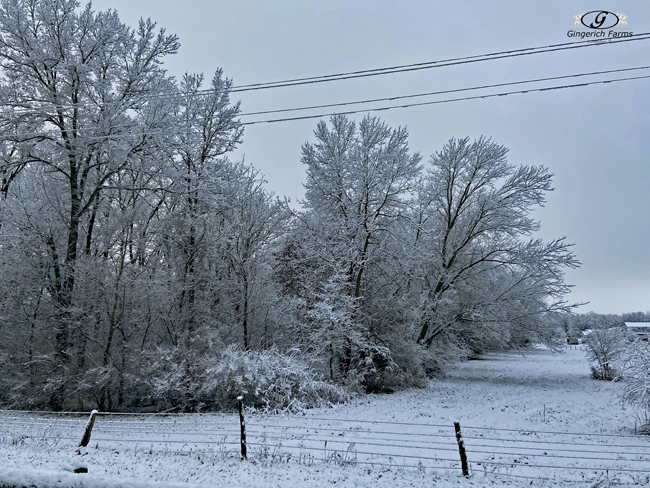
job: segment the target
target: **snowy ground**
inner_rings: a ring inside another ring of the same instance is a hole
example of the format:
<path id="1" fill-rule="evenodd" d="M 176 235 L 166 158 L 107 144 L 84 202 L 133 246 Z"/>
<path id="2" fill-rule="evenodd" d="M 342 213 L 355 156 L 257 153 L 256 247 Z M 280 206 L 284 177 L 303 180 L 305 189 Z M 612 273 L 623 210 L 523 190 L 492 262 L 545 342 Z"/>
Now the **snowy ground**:
<path id="1" fill-rule="evenodd" d="M 304 416 L 279 416 L 247 415 L 249 461 L 239 461 L 239 420 L 233 415 L 129 416 L 98 416 L 89 447 L 77 454 L 74 449 L 82 436 L 85 419 L 77 416 L 20 414 L 0 411 L 0 486 L 75 487 L 164 487 L 189 486 L 265 487 L 332 486 L 353 487 L 458 486 L 581 486 L 590 487 L 650 485 L 650 438 L 634 436 L 634 412 L 624 410 L 615 395 L 620 384 L 591 381 L 584 351 L 572 349 L 560 354 L 531 349 L 522 354 L 491 354 L 483 360 L 461 363 L 447 379 L 433 382 L 428 389 L 362 397 L 348 405 L 308 411 Z M 460 421 L 472 476 L 462 478 L 453 422 Z M 73 474 L 74 468 L 88 467 L 88 474 Z"/>

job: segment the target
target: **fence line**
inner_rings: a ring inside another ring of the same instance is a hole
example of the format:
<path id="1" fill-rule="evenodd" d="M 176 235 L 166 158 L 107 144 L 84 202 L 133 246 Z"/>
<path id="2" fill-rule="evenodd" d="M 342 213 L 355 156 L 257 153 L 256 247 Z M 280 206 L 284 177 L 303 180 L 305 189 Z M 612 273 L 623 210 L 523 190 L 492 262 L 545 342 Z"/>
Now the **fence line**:
<path id="1" fill-rule="evenodd" d="M 525 450 L 533 450 L 555 452 L 567 452 L 590 453 L 616 454 L 627 455 L 634 455 L 645 456 L 650 455 L 650 452 L 613 452 L 609 450 L 596 451 L 588 450 L 564 449 L 560 449 L 554 448 L 550 449 L 541 447 L 539 448 L 519 446 L 515 446 L 516 449 Z M 502 449 L 507 449 L 512 446 L 483 445 L 477 445 L 469 444 L 469 447 L 478 447 Z M 611 447 L 613 446 L 603 445 L 603 448 Z M 493 454 L 503 454 L 498 451 Z M 628 447 L 638 447 L 636 446 L 625 446 Z M 472 452 L 480 452 L 474 450 Z"/>
<path id="2" fill-rule="evenodd" d="M 280 445 L 281 448 L 288 449 L 294 449 L 315 451 L 324 452 L 330 451 L 333 453 L 347 452 L 347 453 L 356 455 L 361 454 L 373 456 L 390 457 L 437 461 L 445 461 L 459 463 L 459 459 L 453 459 L 434 457 L 421 456 L 406 454 L 395 454 L 393 455 L 374 452 L 351 450 L 348 448 L 339 449 L 323 447 L 295 446 L 286 446 Z M 269 447 L 269 445 L 265 443 L 250 443 L 249 441 L 248 446 L 256 446 Z M 354 446 L 355 443 L 346 443 Z"/>
<path id="3" fill-rule="evenodd" d="M 301 416 L 299 420 L 312 420 L 337 422 L 358 423 L 385 424 L 392 425 L 396 425 L 405 426 L 403 425 L 422 427 L 436 427 L 449 429 L 453 429 L 453 424 L 451 427 L 446 424 L 415 423 L 405 422 L 390 421 L 368 420 L 343 419 L 335 418 L 326 418 L 306 416 Z"/>
<path id="4" fill-rule="evenodd" d="M 215 452 L 193 449 L 200 446 L 233 446 L 227 451 L 220 451 L 230 456 L 237 452 L 236 445 L 241 444 L 242 453 L 247 445 L 259 451 L 250 453 L 262 457 L 268 456 L 269 448 L 275 452 L 270 457 L 302 460 L 305 452 L 323 453 L 323 461 L 344 464 L 383 466 L 423 469 L 461 470 L 459 458 L 437 457 L 437 451 L 448 457 L 453 450 L 458 454 L 452 425 L 310 417 L 293 417 L 294 424 L 271 423 L 268 416 L 247 416 L 248 428 L 239 430 L 236 417 L 217 415 L 202 415 L 184 419 L 188 414 L 155 414 L 160 420 L 146 420 L 153 414 L 135 413 L 103 413 L 99 415 L 91 443 L 101 442 L 149 446 L 183 445 L 177 453 Z M 603 439 L 628 438 L 642 439 L 635 435 L 585 433 L 463 426 L 463 432 L 475 430 L 497 433 L 496 437 L 463 435 L 470 466 L 488 468 L 563 470 L 583 472 L 650 473 L 650 458 L 631 459 L 630 456 L 650 456 L 650 445 L 592 443 L 580 439 L 594 437 Z M 0 417 L 0 428 L 43 429 L 46 433 L 58 429 L 66 432 L 82 428 L 84 419 L 53 417 L 26 417 L 19 414 L 32 412 L 0 411 L 11 412 L 10 416 Z M 32 439 L 75 441 L 77 437 L 46 435 L 31 435 Z M 487 471 L 486 475 L 503 476 L 525 479 L 551 479 L 546 478 Z M 505 438 L 497 435 L 501 432 L 540 436 L 536 439 Z M 596 461 L 619 463 L 612 466 L 582 466 L 581 461 Z M 387 425 L 401 426 L 402 431 L 374 430 L 372 426 L 380 428 Z M 581 438 L 562 441 L 551 439 L 563 434 Z M 550 464 L 533 460 L 533 464 L 528 464 L 529 458 L 548 458 Z M 60 415 L 84 415 L 77 412 L 53 412 Z M 648 469 L 634 469 L 640 463 L 648 463 Z M 178 420 L 164 420 L 163 416 L 176 416 Z M 127 434 L 137 434 L 139 439 L 127 438 Z M 613 447 L 628 450 L 624 452 L 612 451 Z M 327 422 L 329 425 L 315 425 L 311 422 Z M 392 459 L 402 459 L 402 464 L 395 463 Z M 553 464 L 555 460 L 564 460 L 564 463 Z M 408 432 L 415 427 L 421 432 Z M 149 432 L 156 438 L 146 438 Z M 323 448 L 314 444 L 324 442 Z M 419 464 L 406 464 L 410 460 Z M 533 443 L 535 447 L 522 445 Z M 309 459 L 318 460 L 311 454 Z M 483 459 L 490 454 L 492 459 Z M 123 417 L 117 421 L 116 415 Z M 511 462 L 507 457 L 515 457 Z M 189 451 L 183 451 L 189 445 Z"/>
<path id="5" fill-rule="evenodd" d="M 603 444 L 568 442 L 541 440 L 511 439 L 464 436 L 464 439 L 487 441 L 489 440 L 513 443 L 530 443 L 546 445 L 547 444 L 575 446 L 600 447 L 605 450 L 613 447 L 622 448 L 650 449 L 650 446 L 642 446 L 631 444 L 624 445 L 618 444 Z M 157 433 L 167 435 L 184 435 L 198 437 L 206 437 L 224 433 L 233 434 L 238 434 L 239 430 L 231 429 L 207 429 L 200 431 L 193 431 L 172 429 L 157 430 Z M 116 428 L 107 428 L 98 424 L 95 430 L 104 433 L 139 432 L 150 432 L 150 429 L 132 427 Z M 566 449 L 550 447 L 532 447 L 516 446 L 517 449 L 563 452 L 587 452 L 596 453 L 609 451 Z M 412 446 L 383 444 L 387 446 L 428 448 L 428 447 L 414 445 L 421 444 L 439 446 L 454 446 L 454 442 L 435 442 L 423 440 L 413 440 Z M 332 437 L 324 438 L 325 433 L 300 432 L 292 433 L 285 434 L 299 438 L 309 438 L 313 440 L 328 440 Z M 347 431 L 355 441 L 359 439 L 391 442 L 397 440 L 378 437 L 357 436 L 356 433 L 376 433 L 372 431 Z M 494 448 L 505 449 L 515 446 L 500 446 L 489 444 L 469 443 L 470 446 L 482 448 Z M 650 451 L 646 452 L 615 452 L 611 454 L 625 454 L 650 455 Z M 248 430 L 253 434 L 268 434 L 268 431 Z M 281 439 L 287 439 L 286 435 L 282 437 L 276 435 L 272 438 Z M 395 436 L 404 435 L 404 433 L 390 433 Z M 320 436 L 320 439 L 313 439 L 314 436 Z M 28 424 L 18 424 L 22 426 L 31 426 Z M 428 433 L 421 435 L 433 436 Z M 49 429 L 56 429 L 52 425 Z M 14 424 L 3 424 L 12 426 Z M 435 437 L 446 437 L 437 435 Z M 276 434 L 278 432 L 270 432 Z"/>
<path id="6" fill-rule="evenodd" d="M 396 432 L 392 431 L 359 430 L 345 429 L 325 427 L 310 427 L 310 429 L 316 430 L 336 432 L 353 433 L 357 432 L 362 433 L 372 433 L 392 435 L 409 436 L 432 437 L 438 437 L 449 438 L 451 434 L 450 435 L 429 433 Z M 269 425 L 254 423 L 255 426 L 264 428 L 277 429 L 301 429 L 306 430 L 308 427 L 279 425 Z"/>
<path id="7" fill-rule="evenodd" d="M 617 472 L 627 472 L 650 473 L 649 469 L 633 469 L 609 467 L 595 467 L 579 466 L 575 467 L 569 466 L 539 465 L 520 463 L 499 463 L 487 461 L 476 461 L 472 464 L 483 465 L 494 465 L 516 467 L 532 467 L 537 468 L 560 469 L 574 470 L 595 471 L 608 472 L 612 471 Z"/>
<path id="8" fill-rule="evenodd" d="M 310 429 L 322 431 L 319 433 L 304 432 L 308 428 L 301 426 L 296 426 L 261 424 L 255 423 L 255 427 L 284 430 L 282 432 L 291 435 L 287 430 L 300 430 L 304 431 L 293 435 L 326 435 L 321 432 L 342 432 L 348 434 L 364 433 L 381 434 L 396 436 L 430 437 L 449 438 L 449 435 L 434 433 L 420 433 L 362 430 L 342 429 L 327 427 L 310 427 Z M 533 440 L 527 439 L 517 439 L 497 437 L 473 436 L 464 436 L 464 439 L 483 441 L 494 441 L 514 443 L 529 443 L 597 447 L 610 448 L 610 447 L 650 449 L 650 445 L 642 446 L 631 444 L 611 444 L 555 441 L 540 439 Z M 184 430 L 181 426 L 171 428 L 165 428 L 165 433 L 172 433 L 205 436 L 228 431 L 225 429 L 202 429 L 198 431 Z M 117 432 L 122 431 L 131 432 L 135 431 L 146 432 L 151 429 L 134 426 L 120 426 L 108 428 L 98 424 L 97 430 Z M 0 420 L 0 427 L 33 427 L 34 423 L 24 422 L 8 422 Z M 47 420 L 39 419 L 35 423 L 47 424 L 51 428 L 60 428 L 77 427 L 83 424 L 83 419 L 76 420 L 74 425 L 52 426 Z M 454 442 L 444 443 L 439 443 L 423 440 L 414 440 L 413 442 L 428 444 L 443 444 L 454 445 Z M 210 422 L 210 425 L 220 425 L 232 427 L 233 423 L 216 423 Z M 159 423 L 149 422 L 156 427 L 161 427 Z M 120 421 L 108 421 L 112 424 L 120 424 Z M 629 436 L 639 440 L 639 436 Z M 480 444 L 474 444 L 478 446 L 487 447 Z M 102 421 L 101 424 L 107 423 L 107 421 Z M 374 436 L 372 439 L 380 440 Z M 394 439 L 382 439 L 383 440 L 396 440 Z M 144 422 L 138 422 L 139 426 Z"/>
<path id="9" fill-rule="evenodd" d="M 385 434 L 395 436 L 402 436 L 406 435 L 426 437 L 450 437 L 441 434 L 397 432 L 362 430 L 336 429 L 325 427 L 312 428 L 323 432 L 304 432 L 305 427 L 293 426 L 283 426 L 263 424 L 252 424 L 256 427 L 279 429 L 304 430 L 300 432 L 292 433 L 286 431 L 280 432 L 289 435 L 304 437 L 325 436 L 327 431 L 342 432 L 349 434 L 356 439 L 392 441 L 397 439 L 355 436 L 355 434 Z M 607 449 L 612 447 L 644 449 L 650 449 L 650 446 L 642 446 L 631 444 L 613 444 L 568 442 L 544 440 L 512 439 L 488 437 L 464 436 L 464 439 L 483 441 L 492 441 L 514 443 L 525 443 L 596 447 Z M 158 433 L 198 436 L 207 436 L 224 433 L 238 433 L 238 430 L 224 429 L 203 429 L 199 431 L 194 431 L 175 429 L 166 429 Z M 134 432 L 147 432 L 151 429 L 133 427 L 115 427 L 107 428 L 99 424 L 96 429 L 103 433 Z M 526 449 L 552 451 L 573 452 L 577 450 L 551 448 L 547 447 L 532 448 L 518 447 L 520 449 Z M 454 446 L 453 442 L 444 443 L 421 440 L 413 440 L 412 442 L 420 444 L 441 445 Z M 25 422 L 17 423 L 0 423 L 0 426 L 17 426 L 29 427 L 33 425 Z M 500 446 L 470 443 L 473 447 L 508 448 Z M 251 433 L 266 433 L 268 432 L 255 430 Z M 644 455 L 649 454 L 640 452 L 635 454 Z M 584 451 L 580 452 L 601 452 L 599 451 Z M 224 425 L 232 427 L 232 423 Z M 398 445 L 394 447 L 407 447 Z M 80 422 L 73 427 L 79 426 Z M 56 428 L 54 425 L 49 428 Z"/>
<path id="10" fill-rule="evenodd" d="M 638 438 L 638 435 L 628 434 L 610 434 L 600 433 L 578 432 L 548 431 L 543 431 L 532 429 L 517 429 L 499 428 L 475 426 L 467 426 L 463 425 L 463 430 L 470 430 L 474 429 L 481 430 L 497 431 L 514 432 L 526 434 L 576 435 L 588 437 L 593 436 L 618 437 L 623 437 Z M 403 426 L 406 425 L 410 426 L 442 428 L 453 430 L 453 425 L 443 424 L 415 423 L 391 421 L 369 420 L 348 419 L 301 416 L 299 420 L 315 420 L 333 422 L 361 423 L 397 425 Z"/>
<path id="11" fill-rule="evenodd" d="M 472 430 L 484 430 L 495 431 L 514 432 L 524 434 L 537 434 L 560 435 L 573 435 L 589 437 L 615 437 L 638 438 L 638 435 L 626 434 L 616 434 L 594 433 L 561 432 L 557 431 L 542 431 L 536 430 L 514 429 L 479 427 L 468 427 L 470 426 L 462 428 Z"/>
<path id="12" fill-rule="evenodd" d="M 631 447 L 638 448 L 650 448 L 650 446 L 640 446 L 632 444 L 613 444 L 591 443 L 568 442 L 556 441 L 549 441 L 541 439 L 534 440 L 522 439 L 515 439 L 499 438 L 485 437 L 467 436 L 466 439 L 479 440 L 484 440 L 508 442 L 521 443 L 547 444 L 560 445 L 587 446 L 592 447 L 603 446 L 627 448 Z"/>
<path id="13" fill-rule="evenodd" d="M 528 457 L 538 457 L 611 461 L 642 462 L 650 462 L 650 459 L 636 459 L 589 457 L 546 454 L 536 454 L 524 452 L 504 452 L 486 451 L 478 449 L 471 449 L 472 453 L 519 456 Z M 198 445 L 203 444 L 218 444 L 229 443 L 223 440 L 213 441 L 206 441 L 186 439 L 182 440 L 162 439 L 132 439 L 95 437 L 91 440 L 97 441 L 131 443 L 141 443 L 150 444 L 181 443 Z M 391 447 L 440 451 L 458 451 L 454 448 L 436 447 L 381 443 L 361 442 L 356 437 L 348 440 L 320 438 L 316 439 L 310 438 L 309 441 L 329 442 L 343 444 L 350 444 L 367 445 L 383 447 Z M 554 452 L 617 454 L 623 456 L 640 456 L 649 455 L 649 453 L 633 452 L 622 452 L 575 450 L 516 447 L 516 449 L 521 449 Z M 300 441 L 305 439 L 291 439 L 275 436 L 267 436 L 263 433 L 253 433 L 253 437 L 261 437 L 271 440 Z M 62 440 L 76 440 L 76 437 L 51 436 L 37 436 L 38 439 Z M 507 446 L 488 445 L 484 446 L 471 446 L 467 447 L 481 447 L 497 449 L 507 449 Z M 240 433 L 235 430 L 227 431 L 232 437 Z M 284 446 L 288 448 L 293 448 L 296 446 Z M 440 444 L 447 447 L 447 444 Z M 102 431 L 101 433 L 111 433 Z"/>
<path id="14" fill-rule="evenodd" d="M 574 456 L 546 454 L 537 454 L 517 452 L 503 452 L 485 451 L 477 449 L 471 449 L 473 453 L 520 456 L 527 457 L 539 457 L 573 459 L 581 459 L 605 461 L 650 462 L 650 459 L 629 459 Z M 159 439 L 132 439 L 116 438 L 94 437 L 94 441 L 153 444 L 178 443 L 198 445 L 205 444 L 239 444 L 236 442 L 228 442 L 224 440 L 210 441 Z M 347 444 L 370 445 L 375 446 L 447 451 L 455 452 L 457 448 L 449 448 L 380 443 L 364 442 L 359 442 L 357 437 L 349 440 L 320 438 L 308 440 L 313 441 L 324 441 L 341 444 Z M 525 449 L 555 452 L 594 453 L 617 454 L 628 456 L 636 455 L 640 457 L 649 453 L 629 452 L 614 453 L 605 451 L 587 451 L 516 447 L 520 449 Z M 268 436 L 263 433 L 253 433 L 253 437 L 260 437 L 272 440 L 300 441 L 304 439 L 291 439 L 275 436 Z M 44 436 L 38 436 L 39 439 L 65 440 L 76 440 L 76 437 Z M 477 447 L 485 447 L 499 449 L 508 449 L 504 446 L 487 445 L 489 446 L 473 446 Z M 288 449 L 312 449 L 302 446 L 283 446 Z M 240 433 L 235 430 L 230 430 L 230 435 L 235 436 Z M 252 443 L 247 445 L 266 445 Z M 386 455 L 379 453 L 373 453 L 377 455 Z M 440 458 L 426 458 L 438 460 Z"/>
<path id="15" fill-rule="evenodd" d="M 513 432 L 525 434 L 573 435 L 589 437 L 617 437 L 638 438 L 638 436 L 633 434 L 613 434 L 586 432 L 543 431 L 532 429 L 517 429 L 499 428 L 475 426 L 463 426 L 463 430 L 480 430 Z M 328 418 L 320 417 L 300 416 L 299 420 L 313 420 L 333 422 L 360 423 L 424 427 L 428 427 L 449 429 L 453 429 L 453 425 L 389 421 L 354 419 Z M 160 412 L 145 413 L 129 412 L 99 412 L 98 415 L 105 416 L 180 416 L 198 416 L 209 420 L 212 416 L 217 417 L 224 414 L 214 414 L 208 413 L 204 414 Z M 88 415 L 87 412 L 70 412 L 29 411 L 11 410 L 0 410 L 0 413 L 25 414 L 54 415 L 77 415 L 84 418 Z M 184 422 L 174 421 L 169 423 L 184 423 L 195 424 L 197 420 L 188 420 Z M 75 421 L 71 419 L 61 419 L 68 421 Z M 296 420 L 295 416 L 290 420 Z"/>
<path id="16" fill-rule="evenodd" d="M 321 441 L 320 442 L 326 441 L 328 442 L 349 443 L 353 442 L 360 445 L 372 445 L 384 447 L 389 447 L 410 448 L 430 450 L 457 451 L 456 447 L 452 448 L 440 447 L 418 446 L 410 445 L 403 445 L 383 443 L 359 442 L 358 439 L 379 440 L 383 439 L 378 439 L 362 437 L 356 437 L 348 439 L 340 439 L 324 438 L 322 437 L 317 439 L 312 438 L 306 439 L 313 442 Z M 254 434 L 255 437 L 265 437 L 266 439 L 281 440 L 289 440 L 293 441 L 306 440 L 304 439 L 289 439 L 277 436 L 268 436 L 263 433 Z M 453 444 L 438 444 L 444 446 L 448 446 Z"/>

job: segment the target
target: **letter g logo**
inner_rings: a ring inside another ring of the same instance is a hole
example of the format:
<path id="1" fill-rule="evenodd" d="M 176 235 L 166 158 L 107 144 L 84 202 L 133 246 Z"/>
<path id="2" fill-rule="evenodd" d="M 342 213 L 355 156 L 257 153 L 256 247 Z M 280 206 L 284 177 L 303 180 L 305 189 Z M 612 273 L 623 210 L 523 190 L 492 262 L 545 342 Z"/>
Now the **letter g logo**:
<path id="1" fill-rule="evenodd" d="M 606 11 L 593 11 L 585 14 L 581 17 L 581 22 L 585 27 L 593 29 L 609 29 L 615 26 L 619 23 L 619 17 L 614 13 Z"/>

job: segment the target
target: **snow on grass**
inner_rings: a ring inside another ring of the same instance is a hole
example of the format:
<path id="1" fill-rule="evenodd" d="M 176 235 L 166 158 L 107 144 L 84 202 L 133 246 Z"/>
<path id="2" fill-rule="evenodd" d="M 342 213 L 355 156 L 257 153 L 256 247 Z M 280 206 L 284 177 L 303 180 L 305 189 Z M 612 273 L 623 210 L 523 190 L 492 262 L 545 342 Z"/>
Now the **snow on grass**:
<path id="1" fill-rule="evenodd" d="M 0 485 L 115 488 L 123 486 L 170 487 L 183 482 L 203 486 L 281 487 L 312 486 L 374 487 L 439 486 L 593 486 L 600 481 L 619 486 L 650 485 L 650 438 L 634 435 L 634 415 L 616 400 L 620 384 L 592 380 L 584 351 L 570 349 L 559 355 L 543 349 L 528 349 L 523 353 L 488 354 L 483 360 L 460 363 L 446 379 L 431 382 L 429 389 L 360 397 L 350 404 L 306 411 L 303 415 L 246 415 L 249 461 L 239 461 L 238 416 L 218 414 L 155 416 L 98 416 L 88 448 L 76 449 L 88 417 L 0 412 Z M 470 463 L 471 478 L 462 478 L 452 423 L 457 420 L 461 424 Z M 77 467 L 86 467 L 89 474 L 74 474 Z M 575 470 L 555 469 L 548 466 L 579 467 Z M 612 468 L 631 471 L 616 472 Z"/>

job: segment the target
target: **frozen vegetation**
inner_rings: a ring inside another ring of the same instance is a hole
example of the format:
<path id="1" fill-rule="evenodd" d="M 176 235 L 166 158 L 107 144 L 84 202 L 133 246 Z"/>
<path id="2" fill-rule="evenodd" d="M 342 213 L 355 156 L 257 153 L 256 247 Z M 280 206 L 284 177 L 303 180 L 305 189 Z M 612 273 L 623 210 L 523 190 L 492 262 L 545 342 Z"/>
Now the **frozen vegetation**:
<path id="1" fill-rule="evenodd" d="M 235 85 L 219 68 L 210 76 L 189 73 L 177 80 L 165 71 L 163 62 L 178 52 L 180 40 L 148 19 L 132 29 L 121 22 L 116 11 L 98 12 L 73 0 L 6 0 L 0 8 L 0 407 L 45 412 L 37 414 L 3 411 L 0 475 L 9 486 L 145 486 L 178 483 L 232 486 L 439 486 L 640 484 L 648 482 L 647 439 L 633 436 L 635 413 L 621 409 L 615 392 L 640 411 L 644 423 L 649 411 L 648 348 L 607 333 L 609 317 L 573 317 L 563 272 L 580 264 L 565 239 L 535 239 L 541 224 L 532 217 L 554 187 L 547 167 L 509 160 L 507 148 L 488 137 L 454 137 L 426 159 L 409 145 L 409 131 L 368 115 L 354 121 L 342 114 L 318 122 L 301 149 L 305 196 L 296 209 L 267 189 L 263 176 L 248 162 L 229 159 L 243 141 L 242 106 L 231 99 Z M 625 378 L 623 384 L 591 380 L 583 350 L 552 354 L 584 331 L 588 322 L 598 325 L 591 341 L 595 378 Z M 469 455 L 471 477 L 459 475 L 453 422 L 459 420 Z M 248 460 L 239 461 L 239 417 L 232 414 L 241 395 L 247 408 Z M 88 420 L 73 413 L 99 410 L 90 444 L 75 451 Z"/>
<path id="2" fill-rule="evenodd" d="M 300 159 L 305 169 L 305 197 L 298 210 L 266 188 L 263 176 L 250 163 L 229 159 L 243 141 L 242 106 L 231 98 L 234 84 L 219 68 L 209 76 L 189 73 L 177 80 L 165 71 L 163 62 L 178 52 L 180 40 L 148 20 L 131 29 L 121 22 L 116 11 L 98 12 L 73 0 L 15 0 L 0 5 L 0 286 L 0 406 L 16 409 L 198 412 L 231 410 L 240 394 L 257 407 L 292 410 L 338 402 L 358 392 L 373 393 L 425 386 L 455 360 L 483 352 L 521 347 L 533 341 L 551 345 L 563 342 L 565 333 L 555 321 L 557 314 L 572 310 L 563 271 L 579 265 L 569 243 L 561 238 L 546 241 L 533 237 L 541 225 L 532 216 L 554 187 L 547 167 L 508 159 L 508 149 L 489 137 L 451 137 L 438 151 L 425 157 L 409 145 L 409 131 L 368 115 L 355 120 L 340 114 L 316 123 L 313 134 L 305 134 Z"/>

